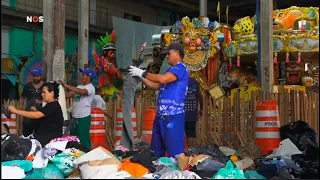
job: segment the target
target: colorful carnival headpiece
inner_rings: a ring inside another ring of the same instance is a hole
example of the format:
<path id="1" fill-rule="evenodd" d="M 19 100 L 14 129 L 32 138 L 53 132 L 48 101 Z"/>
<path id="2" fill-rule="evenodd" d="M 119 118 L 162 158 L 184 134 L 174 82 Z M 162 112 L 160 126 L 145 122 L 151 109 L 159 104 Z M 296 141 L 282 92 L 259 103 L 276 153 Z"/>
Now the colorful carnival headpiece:
<path id="1" fill-rule="evenodd" d="M 110 35 L 106 32 L 106 36 L 104 37 L 100 36 L 100 41 L 99 39 L 97 40 L 99 45 L 100 45 L 100 48 L 101 46 L 103 50 L 116 50 L 115 46 L 116 38 L 117 40 L 116 32 L 114 29 Z"/>

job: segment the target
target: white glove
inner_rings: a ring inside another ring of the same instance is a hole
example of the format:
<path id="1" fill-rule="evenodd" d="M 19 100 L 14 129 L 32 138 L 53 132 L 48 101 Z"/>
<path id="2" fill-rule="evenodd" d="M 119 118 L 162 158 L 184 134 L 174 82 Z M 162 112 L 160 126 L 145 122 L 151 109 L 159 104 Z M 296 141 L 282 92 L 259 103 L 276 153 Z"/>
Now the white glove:
<path id="1" fill-rule="evenodd" d="M 130 66 L 129 73 L 130 76 L 137 76 L 141 78 L 143 78 L 142 75 L 146 70 L 143 70 L 134 66 Z"/>

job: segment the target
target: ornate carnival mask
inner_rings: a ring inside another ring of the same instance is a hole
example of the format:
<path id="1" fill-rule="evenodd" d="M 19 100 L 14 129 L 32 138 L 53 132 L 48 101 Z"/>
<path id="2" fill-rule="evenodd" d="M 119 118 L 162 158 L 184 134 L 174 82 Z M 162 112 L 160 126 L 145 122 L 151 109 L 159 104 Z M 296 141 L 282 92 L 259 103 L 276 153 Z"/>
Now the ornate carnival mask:
<path id="1" fill-rule="evenodd" d="M 213 32 L 213 28 L 205 28 L 203 23 L 197 18 L 193 18 L 191 23 L 189 17 L 184 17 L 181 21 L 181 40 L 185 50 L 185 55 L 183 61 L 191 71 L 198 71 L 205 67 L 209 58 L 212 58 L 217 51 L 215 47 L 217 40 L 217 33 Z"/>
<path id="2" fill-rule="evenodd" d="M 302 70 L 299 65 L 299 64 L 294 63 L 290 63 L 286 65 L 286 76 L 287 80 L 290 85 L 296 85 L 300 84 L 302 77 Z"/>

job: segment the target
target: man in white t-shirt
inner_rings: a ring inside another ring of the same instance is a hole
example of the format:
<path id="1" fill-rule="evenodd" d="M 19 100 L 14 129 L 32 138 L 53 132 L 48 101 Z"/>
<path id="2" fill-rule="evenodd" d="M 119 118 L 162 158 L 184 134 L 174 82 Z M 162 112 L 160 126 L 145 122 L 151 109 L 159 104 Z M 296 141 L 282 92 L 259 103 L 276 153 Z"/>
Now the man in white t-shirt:
<path id="1" fill-rule="evenodd" d="M 96 87 L 95 90 L 95 94 L 92 102 L 91 105 L 92 108 L 99 108 L 103 110 L 105 115 L 106 116 L 111 119 L 112 119 L 112 116 L 109 114 L 108 113 L 106 108 L 106 104 L 101 95 L 101 87 Z"/>
<path id="2" fill-rule="evenodd" d="M 73 101 L 72 110 L 71 114 L 73 119 L 72 122 L 73 122 L 72 126 L 70 130 L 70 134 L 73 135 L 78 136 L 80 140 L 80 144 L 82 144 L 91 150 L 90 130 L 91 120 L 91 104 L 93 100 L 95 93 L 95 89 L 91 82 L 95 78 L 97 77 L 95 71 L 89 67 L 85 69 L 79 69 L 82 74 L 81 79 L 81 84 L 76 87 L 71 86 L 65 84 L 61 82 L 61 84 L 65 89 L 70 91 L 66 93 L 66 97 L 73 97 Z"/>

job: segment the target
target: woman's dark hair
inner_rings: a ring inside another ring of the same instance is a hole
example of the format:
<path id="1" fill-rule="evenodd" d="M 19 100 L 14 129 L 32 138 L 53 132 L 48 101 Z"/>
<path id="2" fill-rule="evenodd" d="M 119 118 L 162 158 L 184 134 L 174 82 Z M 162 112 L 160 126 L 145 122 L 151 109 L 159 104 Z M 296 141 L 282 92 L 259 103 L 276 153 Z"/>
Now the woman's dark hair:
<path id="1" fill-rule="evenodd" d="M 53 90 L 54 94 L 54 99 L 58 99 L 59 95 L 59 84 L 57 82 L 51 81 L 46 83 L 42 86 L 45 87 L 47 87 L 48 91 L 48 92 L 52 92 Z"/>

